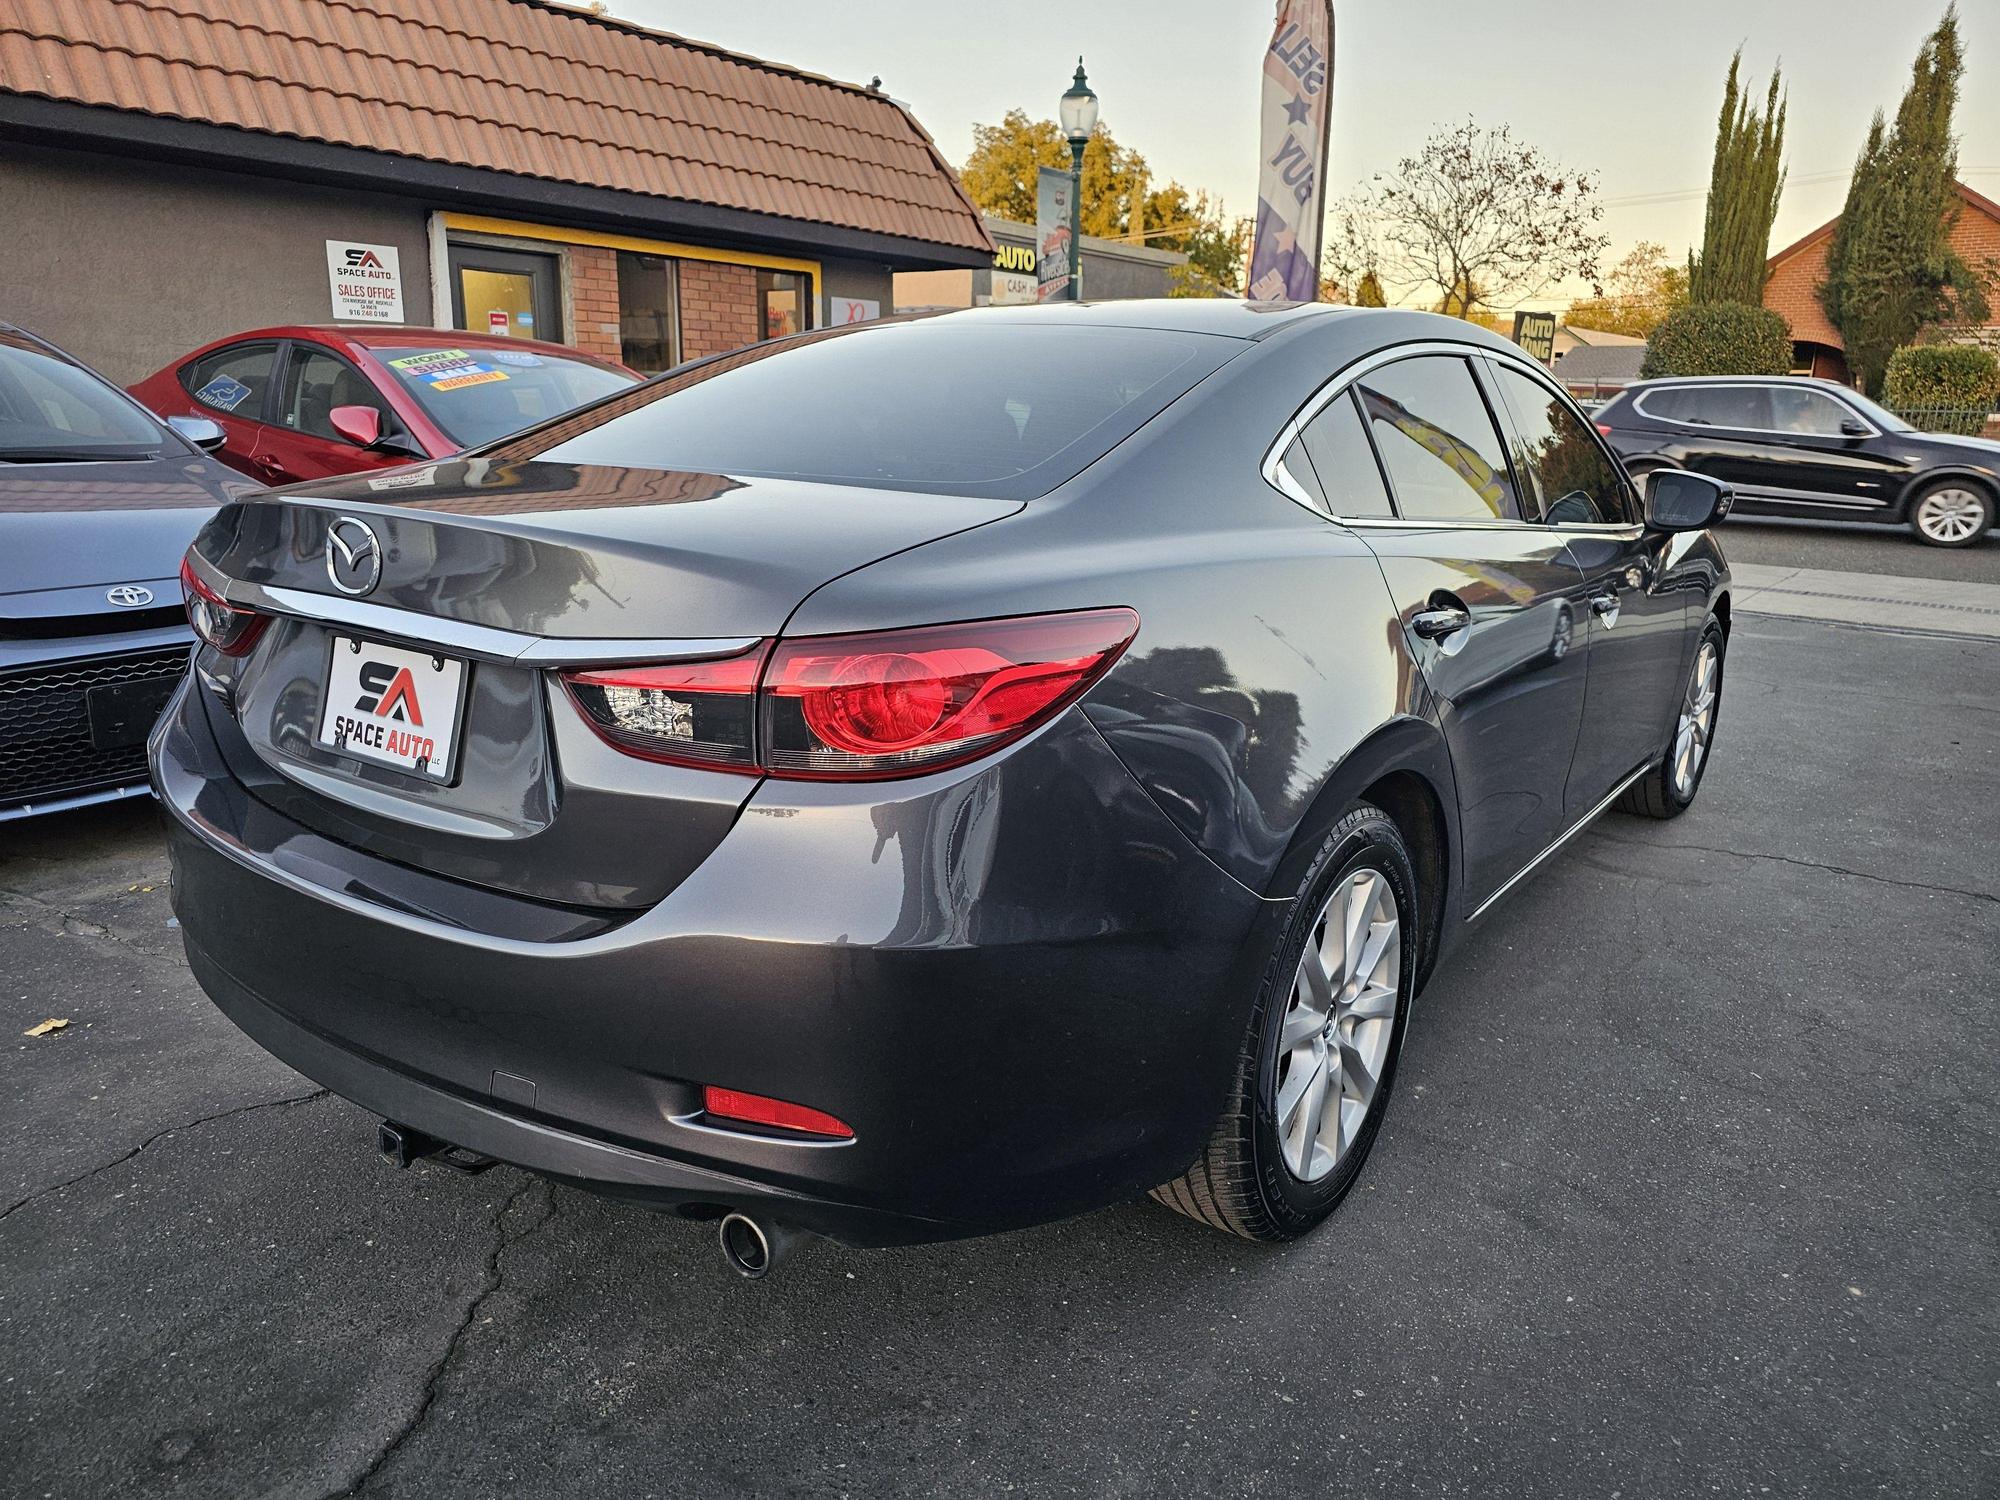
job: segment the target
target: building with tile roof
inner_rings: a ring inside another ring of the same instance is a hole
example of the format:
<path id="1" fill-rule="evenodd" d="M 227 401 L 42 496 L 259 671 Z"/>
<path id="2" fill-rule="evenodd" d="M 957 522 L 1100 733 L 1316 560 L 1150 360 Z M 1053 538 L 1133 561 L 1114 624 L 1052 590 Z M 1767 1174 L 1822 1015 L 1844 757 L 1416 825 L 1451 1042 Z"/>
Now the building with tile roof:
<path id="1" fill-rule="evenodd" d="M 845 83 L 544 0 L 42 0 L 0 8 L 0 199 L 0 311 L 128 382 L 232 328 L 354 319 L 465 327 L 558 339 L 649 371 L 779 333 L 891 311 L 894 271 L 991 266 L 995 245 L 955 174 L 909 111 L 878 88 Z"/>

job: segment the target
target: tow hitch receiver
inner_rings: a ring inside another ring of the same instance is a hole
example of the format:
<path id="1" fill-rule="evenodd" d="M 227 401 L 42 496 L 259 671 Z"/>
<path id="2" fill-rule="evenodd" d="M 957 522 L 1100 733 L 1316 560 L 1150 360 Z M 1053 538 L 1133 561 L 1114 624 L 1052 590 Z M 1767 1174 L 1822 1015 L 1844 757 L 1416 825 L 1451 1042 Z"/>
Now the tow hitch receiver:
<path id="1" fill-rule="evenodd" d="M 442 1164 L 469 1175 L 476 1175 L 498 1164 L 494 1159 L 450 1143 L 409 1126 L 383 1120 L 378 1127 L 378 1152 L 397 1169 L 406 1169 L 415 1161 L 422 1158 L 434 1158 Z"/>

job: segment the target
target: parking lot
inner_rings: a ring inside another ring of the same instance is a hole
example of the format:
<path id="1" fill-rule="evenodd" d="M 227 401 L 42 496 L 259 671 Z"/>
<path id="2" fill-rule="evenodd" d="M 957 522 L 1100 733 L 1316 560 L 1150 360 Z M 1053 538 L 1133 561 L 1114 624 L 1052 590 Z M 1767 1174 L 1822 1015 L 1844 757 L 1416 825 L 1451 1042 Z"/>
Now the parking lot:
<path id="1" fill-rule="evenodd" d="M 0 1064 L 10 1143 L 0 1197 L 0 1490 L 29 1496 L 680 1495 L 1004 1493 L 1992 1495 L 2000 1486 L 2000 1109 L 2000 870 L 2000 642 L 1739 616 L 1714 762 L 1696 809 L 1672 824 L 1611 816 L 1576 843 L 1439 972 L 1419 1007 L 1386 1132 L 1353 1198 L 1321 1234 L 1282 1250 L 1230 1240 L 1145 1202 L 989 1241 L 883 1253 L 814 1245 L 761 1284 L 727 1275 L 704 1228 L 627 1211 L 503 1167 L 475 1178 L 427 1163 L 398 1175 L 373 1155 L 373 1119 L 271 1061 L 209 1006 L 182 966 L 153 807 L 128 803 L 0 831 L 0 956 L 8 1040 Z M 1731 524 L 1732 557 L 1796 564 L 1785 548 L 1837 549 L 1819 568 L 1938 563 L 1903 539 Z M 1992 542 L 1963 558 L 1994 575 Z"/>

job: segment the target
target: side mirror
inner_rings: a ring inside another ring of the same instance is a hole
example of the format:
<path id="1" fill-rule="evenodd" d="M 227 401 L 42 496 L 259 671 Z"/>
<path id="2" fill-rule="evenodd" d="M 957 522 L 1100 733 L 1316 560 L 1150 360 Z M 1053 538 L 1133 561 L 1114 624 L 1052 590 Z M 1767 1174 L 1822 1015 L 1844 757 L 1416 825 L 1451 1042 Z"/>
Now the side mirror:
<path id="1" fill-rule="evenodd" d="M 1677 469 L 1656 470 L 1647 477 L 1645 496 L 1646 522 L 1651 529 L 1673 532 L 1701 530 L 1718 522 L 1727 516 L 1734 500 L 1733 489 L 1708 476 Z"/>
<path id="2" fill-rule="evenodd" d="M 365 449 L 373 449 L 382 438 L 382 423 L 380 411 L 372 407 L 357 404 L 336 406 L 329 412 L 329 421 L 335 432 L 347 441 Z"/>
<path id="3" fill-rule="evenodd" d="M 1866 437 L 1872 435 L 1872 429 L 1865 423 L 1854 417 L 1848 417 L 1842 420 L 1840 431 L 1844 436 L 1853 437 Z"/>
<path id="4" fill-rule="evenodd" d="M 211 419 L 195 416 L 171 416 L 166 419 L 168 427 L 184 440 L 203 452 L 214 453 L 225 445 L 227 433 L 219 424 Z"/>

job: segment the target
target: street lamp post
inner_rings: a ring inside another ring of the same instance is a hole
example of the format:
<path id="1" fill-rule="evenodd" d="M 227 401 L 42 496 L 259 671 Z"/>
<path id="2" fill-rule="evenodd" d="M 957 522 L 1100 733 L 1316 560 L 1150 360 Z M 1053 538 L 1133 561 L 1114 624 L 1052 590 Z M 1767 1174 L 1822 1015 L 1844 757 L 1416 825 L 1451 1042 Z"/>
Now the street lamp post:
<path id="1" fill-rule="evenodd" d="M 1098 99 L 1087 83 L 1083 60 L 1080 56 L 1071 88 L 1061 96 L 1059 111 L 1061 128 L 1070 145 L 1072 158 L 1070 216 L 1071 238 L 1068 294 L 1071 301 L 1080 301 L 1081 179 L 1084 150 L 1098 120 Z"/>

